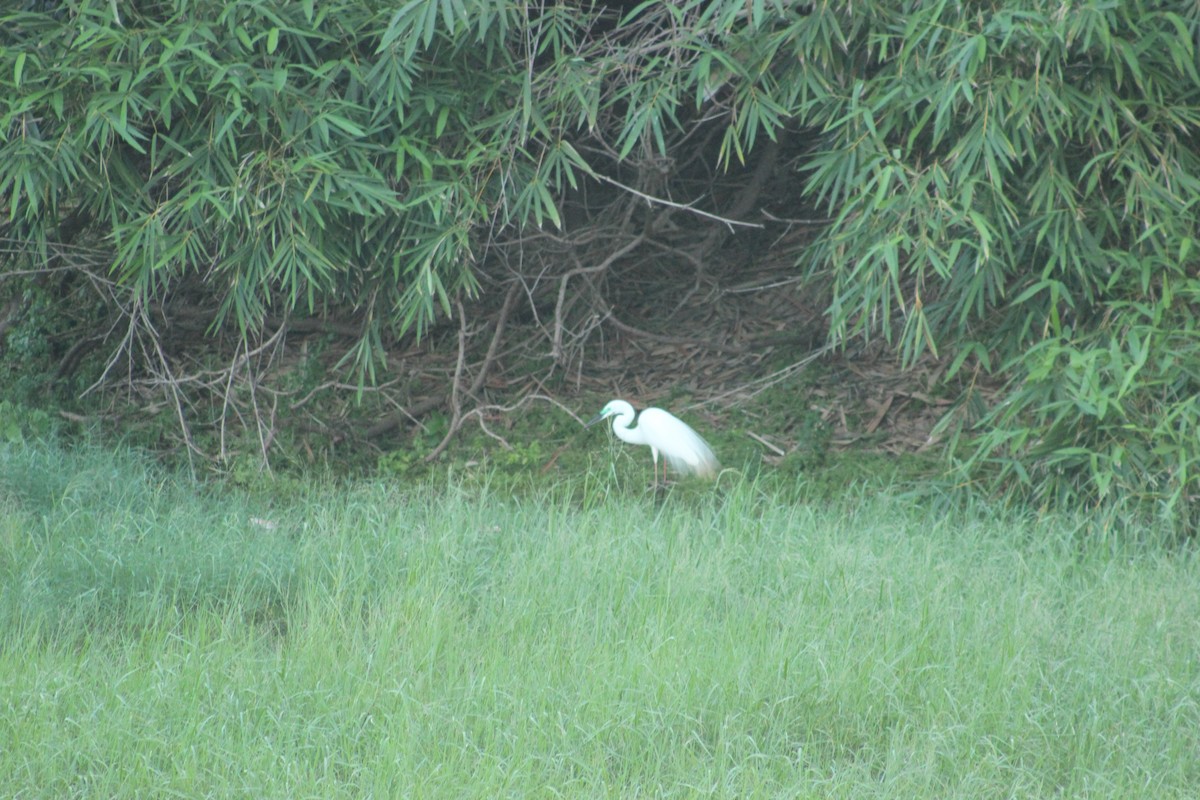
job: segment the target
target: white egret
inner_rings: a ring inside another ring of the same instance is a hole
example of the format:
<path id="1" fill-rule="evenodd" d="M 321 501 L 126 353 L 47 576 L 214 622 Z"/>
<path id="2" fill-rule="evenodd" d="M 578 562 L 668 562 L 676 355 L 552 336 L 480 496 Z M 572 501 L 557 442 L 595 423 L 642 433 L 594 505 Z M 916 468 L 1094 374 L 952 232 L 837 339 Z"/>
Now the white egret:
<path id="1" fill-rule="evenodd" d="M 658 480 L 658 454 L 663 454 L 665 482 L 667 463 L 678 472 L 713 478 L 720 466 L 712 450 L 702 437 L 688 425 L 670 413 L 659 408 L 647 408 L 637 413 L 629 402 L 615 398 L 584 426 L 589 427 L 609 417 L 613 418 L 612 430 L 622 440 L 629 443 L 647 445 L 651 448 L 655 472 L 655 486 Z"/>

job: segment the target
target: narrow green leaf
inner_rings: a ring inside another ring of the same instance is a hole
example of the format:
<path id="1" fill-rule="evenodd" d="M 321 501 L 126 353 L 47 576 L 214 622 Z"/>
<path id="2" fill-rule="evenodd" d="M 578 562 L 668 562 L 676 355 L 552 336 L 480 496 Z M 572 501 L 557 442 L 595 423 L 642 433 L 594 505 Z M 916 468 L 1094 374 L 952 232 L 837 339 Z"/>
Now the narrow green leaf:
<path id="1" fill-rule="evenodd" d="M 436 0 L 428 0 L 425 11 L 424 28 L 422 36 L 422 42 L 427 49 L 431 44 L 435 34 L 438 9 Z"/>
<path id="2" fill-rule="evenodd" d="M 326 114 L 324 119 L 334 126 L 355 137 L 359 138 L 363 138 L 367 135 L 366 131 L 351 121 L 341 116 L 333 114 Z"/>

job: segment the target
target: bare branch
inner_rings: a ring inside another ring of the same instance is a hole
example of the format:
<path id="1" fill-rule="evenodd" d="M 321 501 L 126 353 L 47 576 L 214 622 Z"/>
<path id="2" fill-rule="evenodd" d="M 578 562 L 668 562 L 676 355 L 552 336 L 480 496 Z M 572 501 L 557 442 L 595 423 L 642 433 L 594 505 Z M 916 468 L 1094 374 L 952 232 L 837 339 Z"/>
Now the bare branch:
<path id="1" fill-rule="evenodd" d="M 594 173 L 597 178 L 645 200 L 649 203 L 680 209 L 696 215 L 722 223 L 729 226 L 731 230 L 736 226 L 761 229 L 765 226 L 761 224 L 727 218 L 698 209 L 689 204 L 683 204 L 652 196 L 624 184 L 600 173 Z"/>

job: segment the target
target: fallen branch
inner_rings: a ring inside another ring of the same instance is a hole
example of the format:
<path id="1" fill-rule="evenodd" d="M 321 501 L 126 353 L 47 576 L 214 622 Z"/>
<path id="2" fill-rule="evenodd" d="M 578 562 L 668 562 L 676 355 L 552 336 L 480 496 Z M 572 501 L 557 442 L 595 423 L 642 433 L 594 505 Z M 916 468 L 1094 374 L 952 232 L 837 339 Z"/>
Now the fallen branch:
<path id="1" fill-rule="evenodd" d="M 786 452 L 781 449 L 764 438 L 751 431 L 744 431 L 751 438 L 769 449 L 779 456 L 782 457 L 786 456 Z"/>

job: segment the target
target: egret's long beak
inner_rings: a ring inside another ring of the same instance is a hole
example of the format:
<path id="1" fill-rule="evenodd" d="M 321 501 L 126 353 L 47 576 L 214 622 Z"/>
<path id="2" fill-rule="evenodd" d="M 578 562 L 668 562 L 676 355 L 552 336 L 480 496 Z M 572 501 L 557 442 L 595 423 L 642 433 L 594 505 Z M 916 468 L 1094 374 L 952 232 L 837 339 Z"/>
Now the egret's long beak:
<path id="1" fill-rule="evenodd" d="M 600 422 L 606 418 L 606 415 L 602 412 L 594 417 L 584 425 L 585 429 L 591 427 L 591 426 Z"/>

